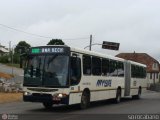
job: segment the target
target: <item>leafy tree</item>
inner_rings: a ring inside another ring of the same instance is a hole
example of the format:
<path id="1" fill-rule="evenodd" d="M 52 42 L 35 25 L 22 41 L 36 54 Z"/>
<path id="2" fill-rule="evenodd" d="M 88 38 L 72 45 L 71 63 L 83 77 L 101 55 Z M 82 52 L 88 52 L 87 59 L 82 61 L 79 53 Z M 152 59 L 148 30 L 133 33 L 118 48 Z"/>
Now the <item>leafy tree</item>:
<path id="1" fill-rule="evenodd" d="M 17 64 L 21 64 L 20 63 L 21 58 L 20 60 L 20 54 L 16 53 L 13 55 L 13 63 Z"/>
<path id="2" fill-rule="evenodd" d="M 0 56 L 0 63 L 9 63 L 9 55 L 3 55 L 5 56 Z"/>
<path id="3" fill-rule="evenodd" d="M 53 39 L 49 41 L 47 45 L 64 45 L 65 43 L 60 39 Z"/>
<path id="4" fill-rule="evenodd" d="M 30 44 L 29 44 L 24 41 L 20 41 L 17 45 L 15 49 L 14 50 L 15 52 L 13 56 L 13 62 L 17 64 L 18 62 L 20 64 L 20 68 L 22 68 L 23 62 L 24 61 L 27 54 L 29 48 L 31 47 Z"/>
<path id="5" fill-rule="evenodd" d="M 31 47 L 30 44 L 29 44 L 24 41 L 20 41 L 17 45 L 14 51 L 15 51 L 15 53 L 21 54 L 26 53 L 29 48 Z"/>

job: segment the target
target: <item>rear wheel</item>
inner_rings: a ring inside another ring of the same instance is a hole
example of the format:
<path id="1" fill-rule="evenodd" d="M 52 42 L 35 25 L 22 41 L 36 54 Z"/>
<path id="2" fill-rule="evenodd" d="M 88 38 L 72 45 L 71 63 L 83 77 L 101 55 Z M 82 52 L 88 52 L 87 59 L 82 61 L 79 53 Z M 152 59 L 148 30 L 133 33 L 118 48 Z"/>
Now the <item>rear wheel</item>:
<path id="1" fill-rule="evenodd" d="M 90 96 L 88 92 L 84 91 L 81 98 L 81 102 L 80 107 L 81 109 L 85 109 L 89 107 L 90 103 Z"/>
<path id="2" fill-rule="evenodd" d="M 51 109 L 53 105 L 53 103 L 47 102 L 43 102 L 43 106 L 47 109 Z"/>
<path id="3" fill-rule="evenodd" d="M 139 88 L 138 93 L 137 95 L 133 95 L 132 98 L 135 99 L 140 99 L 141 97 L 141 88 Z"/>
<path id="4" fill-rule="evenodd" d="M 121 89 L 117 89 L 116 98 L 115 99 L 115 103 L 120 103 L 121 99 Z"/>

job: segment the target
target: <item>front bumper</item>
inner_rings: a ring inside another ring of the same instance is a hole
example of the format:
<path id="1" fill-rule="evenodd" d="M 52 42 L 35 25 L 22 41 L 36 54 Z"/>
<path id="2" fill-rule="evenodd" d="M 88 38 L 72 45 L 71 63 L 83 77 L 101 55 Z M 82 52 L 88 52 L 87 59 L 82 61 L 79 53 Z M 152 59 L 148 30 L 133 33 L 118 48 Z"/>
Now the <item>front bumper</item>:
<path id="1" fill-rule="evenodd" d="M 53 100 L 53 96 L 50 94 L 46 94 L 34 93 L 31 95 L 23 95 L 23 101 L 28 102 L 39 102 L 44 103 L 42 102 L 47 102 L 55 104 L 64 104 L 68 105 L 69 103 L 69 96 L 63 97 L 65 98 L 61 98 L 58 100 Z"/>

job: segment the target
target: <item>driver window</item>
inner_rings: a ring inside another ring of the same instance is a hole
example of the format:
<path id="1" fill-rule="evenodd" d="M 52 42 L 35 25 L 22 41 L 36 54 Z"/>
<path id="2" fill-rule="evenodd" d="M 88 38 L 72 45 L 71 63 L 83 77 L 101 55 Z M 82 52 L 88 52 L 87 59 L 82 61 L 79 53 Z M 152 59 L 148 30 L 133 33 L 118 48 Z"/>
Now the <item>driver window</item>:
<path id="1" fill-rule="evenodd" d="M 71 57 L 70 70 L 70 75 L 71 85 L 77 85 L 79 83 L 81 76 L 81 62 L 80 58 L 75 57 Z"/>

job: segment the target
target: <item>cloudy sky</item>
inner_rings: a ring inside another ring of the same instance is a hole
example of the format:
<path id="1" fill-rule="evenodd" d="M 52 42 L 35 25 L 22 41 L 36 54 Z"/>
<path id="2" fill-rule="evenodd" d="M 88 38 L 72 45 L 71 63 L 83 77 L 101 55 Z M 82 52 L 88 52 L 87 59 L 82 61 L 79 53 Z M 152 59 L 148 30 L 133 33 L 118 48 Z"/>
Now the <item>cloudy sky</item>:
<path id="1" fill-rule="evenodd" d="M 102 43 L 102 41 L 107 41 L 116 42 L 120 43 L 120 51 L 113 51 L 101 49 L 101 46 L 92 46 L 92 50 L 95 51 L 102 52 L 102 53 L 115 55 L 121 52 L 136 52 L 147 53 L 152 56 L 159 60 L 160 60 L 160 6 L 160 0 L 0 0 L 0 42 L 2 45 L 9 46 L 9 41 L 12 41 L 12 46 L 16 45 L 20 41 L 25 41 L 33 46 L 42 45 L 46 45 L 51 38 L 60 38 L 68 45 L 76 47 L 83 48 L 89 44 L 89 37 L 91 33 L 93 36 L 93 43 Z M 31 34 L 27 34 L 10 29 L 3 25 L 26 32 Z M 30 35 L 33 34 L 40 35 L 39 37 L 34 35 Z"/>

